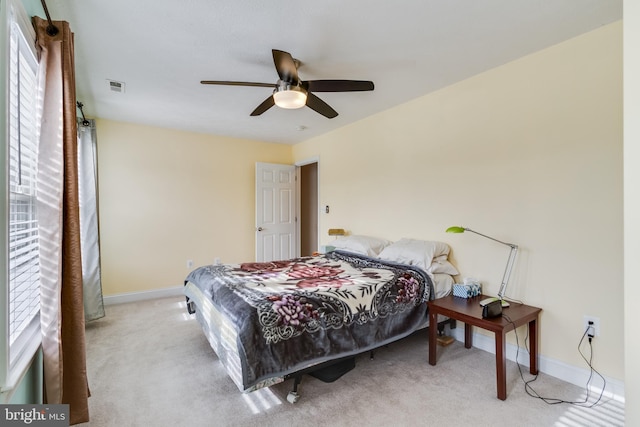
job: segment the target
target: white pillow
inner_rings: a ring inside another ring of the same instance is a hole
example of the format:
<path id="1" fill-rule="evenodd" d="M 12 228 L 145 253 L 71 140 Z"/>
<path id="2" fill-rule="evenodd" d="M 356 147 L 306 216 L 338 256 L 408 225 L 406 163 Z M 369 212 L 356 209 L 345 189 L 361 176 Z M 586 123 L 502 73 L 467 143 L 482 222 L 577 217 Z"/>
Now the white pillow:
<path id="1" fill-rule="evenodd" d="M 432 263 L 427 271 L 433 274 L 438 274 L 440 273 L 454 276 L 459 274 L 458 270 L 448 261 L 446 255 L 442 255 L 433 259 Z"/>
<path id="2" fill-rule="evenodd" d="M 404 238 L 385 247 L 379 255 L 380 259 L 416 266 L 427 271 L 431 265 L 434 258 L 438 256 L 448 255 L 450 248 L 446 243 L 441 242 L 420 240 Z"/>
<path id="3" fill-rule="evenodd" d="M 336 249 L 347 251 L 372 257 L 376 257 L 385 247 L 392 243 L 390 240 L 375 237 L 360 235 L 352 235 L 338 238 L 328 243 Z"/>

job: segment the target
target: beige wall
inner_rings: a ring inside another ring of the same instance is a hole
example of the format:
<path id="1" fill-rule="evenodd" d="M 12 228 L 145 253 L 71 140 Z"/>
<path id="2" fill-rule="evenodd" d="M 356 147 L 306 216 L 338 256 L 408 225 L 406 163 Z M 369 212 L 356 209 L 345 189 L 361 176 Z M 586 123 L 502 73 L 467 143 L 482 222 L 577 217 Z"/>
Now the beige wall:
<path id="1" fill-rule="evenodd" d="M 639 317 L 637 303 L 640 299 L 640 287 L 637 280 L 640 275 L 640 220 L 640 166 L 640 106 L 640 2 L 633 0 L 625 0 L 624 5 L 624 129 L 624 153 L 625 187 L 624 191 L 625 237 L 625 359 L 625 394 L 626 400 L 625 421 L 628 426 L 640 426 L 640 408 L 636 406 L 640 399 L 640 344 L 638 337 L 637 321 Z"/>
<path id="2" fill-rule="evenodd" d="M 607 377 L 624 379 L 623 360 L 622 96 L 622 24 L 618 22 L 490 71 L 294 147 L 295 161 L 318 156 L 322 205 L 331 205 L 331 213 L 319 216 L 320 229 L 344 228 L 356 234 L 369 234 L 394 239 L 408 237 L 447 241 L 453 249 L 453 257 L 463 276 L 479 277 L 489 295 L 497 292 L 509 249 L 473 234 L 447 234 L 443 231 L 450 225 L 463 225 L 505 241 L 517 243 L 521 249 L 507 295 L 543 308 L 541 324 L 541 355 L 575 366 L 587 368 L 576 349 L 583 330 L 583 314 L 601 318 L 601 335 L 596 342 L 595 364 Z"/>
<path id="3" fill-rule="evenodd" d="M 105 120 L 97 120 L 100 198 L 100 220 L 103 288 L 105 296 L 163 288 L 181 285 L 188 271 L 186 265 L 187 259 L 194 260 L 194 266 L 212 263 L 217 256 L 224 262 L 239 262 L 254 259 L 255 197 L 255 162 L 292 163 L 290 146 L 191 133 Z"/>

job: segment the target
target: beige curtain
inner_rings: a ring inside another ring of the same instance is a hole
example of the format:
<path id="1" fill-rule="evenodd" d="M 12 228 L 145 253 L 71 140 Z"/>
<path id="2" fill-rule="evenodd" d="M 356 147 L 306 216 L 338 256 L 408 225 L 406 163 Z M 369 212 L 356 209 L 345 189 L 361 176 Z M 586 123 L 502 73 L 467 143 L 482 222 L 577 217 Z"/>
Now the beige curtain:
<path id="1" fill-rule="evenodd" d="M 54 36 L 47 34 L 48 21 L 34 16 L 33 21 L 36 32 L 37 45 L 40 55 L 39 84 L 43 99 L 40 141 L 38 186 L 46 189 L 47 198 L 39 197 L 38 211 L 40 226 L 42 290 L 41 311 L 43 339 L 45 402 L 53 404 L 61 403 L 70 405 L 70 425 L 89 421 L 88 406 L 89 392 L 86 371 L 82 269 L 80 246 L 77 151 L 77 137 L 73 34 L 65 21 L 53 21 L 59 32 Z"/>

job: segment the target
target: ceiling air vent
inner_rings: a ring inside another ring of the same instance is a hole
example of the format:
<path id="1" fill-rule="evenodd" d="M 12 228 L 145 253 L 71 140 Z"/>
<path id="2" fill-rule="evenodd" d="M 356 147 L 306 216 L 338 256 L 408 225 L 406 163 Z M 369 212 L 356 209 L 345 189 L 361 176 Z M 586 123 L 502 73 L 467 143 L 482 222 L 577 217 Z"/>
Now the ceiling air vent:
<path id="1" fill-rule="evenodd" d="M 107 80 L 108 85 L 110 90 L 114 92 L 120 93 L 124 93 L 125 91 L 125 84 L 126 83 L 117 81 L 111 80 Z"/>

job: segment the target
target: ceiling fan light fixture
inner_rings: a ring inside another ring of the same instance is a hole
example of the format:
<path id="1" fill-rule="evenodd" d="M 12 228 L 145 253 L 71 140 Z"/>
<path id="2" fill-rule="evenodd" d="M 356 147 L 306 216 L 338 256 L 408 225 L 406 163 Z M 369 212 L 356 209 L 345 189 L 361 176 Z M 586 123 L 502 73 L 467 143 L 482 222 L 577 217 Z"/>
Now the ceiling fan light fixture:
<path id="1" fill-rule="evenodd" d="M 304 89 L 299 86 L 293 86 L 286 84 L 284 84 L 277 87 L 273 94 L 274 102 L 278 107 L 286 109 L 295 109 L 304 107 L 306 105 L 307 93 Z"/>

